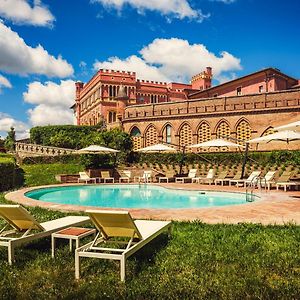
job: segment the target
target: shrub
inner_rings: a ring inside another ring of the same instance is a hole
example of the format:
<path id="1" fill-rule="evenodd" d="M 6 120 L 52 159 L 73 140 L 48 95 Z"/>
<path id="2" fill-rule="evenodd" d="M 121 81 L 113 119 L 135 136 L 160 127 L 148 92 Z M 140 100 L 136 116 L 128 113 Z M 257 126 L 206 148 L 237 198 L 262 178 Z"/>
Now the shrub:
<path id="1" fill-rule="evenodd" d="M 10 189 L 18 187 L 23 185 L 24 179 L 24 173 L 22 169 L 16 166 L 15 162 L 11 159 L 9 158 L 3 159 L 3 157 L 0 161 L 0 191 L 6 191 Z"/>

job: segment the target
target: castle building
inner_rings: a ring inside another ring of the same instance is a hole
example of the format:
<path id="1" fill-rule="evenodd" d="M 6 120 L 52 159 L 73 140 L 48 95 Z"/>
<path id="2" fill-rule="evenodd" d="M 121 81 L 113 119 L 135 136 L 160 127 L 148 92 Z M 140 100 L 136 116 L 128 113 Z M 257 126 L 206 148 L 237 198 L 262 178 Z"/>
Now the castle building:
<path id="1" fill-rule="evenodd" d="M 299 120 L 300 116 L 300 81 L 285 74 L 274 68 L 268 68 L 230 81 L 216 86 L 212 87 L 212 69 L 208 66 L 205 71 L 192 77 L 191 84 L 157 82 L 137 79 L 134 72 L 117 71 L 100 69 L 94 77 L 86 84 L 76 82 L 76 96 L 74 108 L 78 125 L 93 125 L 104 119 L 109 129 L 116 126 L 121 127 L 132 136 L 135 150 L 147 146 L 163 141 L 185 146 L 206 141 L 221 136 L 229 136 L 242 141 L 272 133 L 274 127 Z M 286 144 L 278 142 L 259 146 L 259 150 L 281 149 L 286 148 Z M 289 149 L 300 149 L 300 143 L 290 144 Z"/>

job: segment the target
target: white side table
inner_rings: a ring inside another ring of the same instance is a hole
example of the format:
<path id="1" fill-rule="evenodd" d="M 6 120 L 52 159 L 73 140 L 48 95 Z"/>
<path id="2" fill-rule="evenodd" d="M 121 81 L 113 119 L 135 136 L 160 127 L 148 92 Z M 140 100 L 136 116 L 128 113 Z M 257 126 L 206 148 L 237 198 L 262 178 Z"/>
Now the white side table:
<path id="1" fill-rule="evenodd" d="M 55 256 L 55 239 L 58 238 L 67 239 L 69 240 L 70 252 L 72 251 L 72 243 L 74 239 L 77 247 L 75 248 L 79 248 L 80 239 L 81 239 L 85 237 L 96 233 L 95 229 L 88 228 L 70 227 L 65 229 L 64 229 L 54 233 L 51 236 L 51 242 L 52 248 L 51 246 L 52 252 L 52 258 L 56 257 Z"/>

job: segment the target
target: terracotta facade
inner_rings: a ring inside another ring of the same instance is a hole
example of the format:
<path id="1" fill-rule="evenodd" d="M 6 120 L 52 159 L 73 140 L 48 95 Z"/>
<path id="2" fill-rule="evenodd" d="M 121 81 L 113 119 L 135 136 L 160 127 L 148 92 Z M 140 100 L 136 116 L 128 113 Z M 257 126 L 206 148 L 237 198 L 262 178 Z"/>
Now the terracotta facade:
<path id="1" fill-rule="evenodd" d="M 293 90 L 265 93 L 242 96 L 236 96 L 201 99 L 192 99 L 175 103 L 164 103 L 153 105 L 134 106 L 126 108 L 123 123 L 124 130 L 132 135 L 136 149 L 142 147 L 162 141 L 166 141 L 184 146 L 198 143 L 222 136 L 228 136 L 242 140 L 247 140 L 253 138 L 262 136 L 273 132 L 273 127 L 285 124 L 298 120 L 300 116 L 300 89 Z M 286 149 L 287 145 L 281 142 L 275 142 L 267 144 L 260 144 L 257 150 L 282 149 Z M 293 142 L 288 145 L 288 149 L 300 149 L 300 142 Z M 256 147 L 252 145 L 252 150 Z"/>
<path id="2" fill-rule="evenodd" d="M 191 84 L 158 82 L 137 79 L 135 72 L 116 71 L 100 69 L 88 83 L 84 84 L 80 82 L 76 82 L 76 102 L 74 106 L 78 125 L 94 125 L 103 119 L 109 128 L 119 126 L 131 135 L 136 149 L 154 144 L 162 140 L 184 146 L 206 141 L 221 136 L 229 136 L 242 140 L 246 140 L 267 134 L 272 133 L 274 127 L 298 120 L 300 111 L 300 81 L 285 74 L 274 68 L 268 68 L 245 76 L 214 87 L 211 86 L 212 74 L 212 69 L 208 66 L 206 70 L 192 77 Z M 260 150 L 287 148 L 285 143 L 271 143 L 259 146 Z M 126 94 L 126 101 L 122 101 L 117 97 L 121 85 Z M 300 149 L 299 143 L 290 143 L 289 149 Z"/>

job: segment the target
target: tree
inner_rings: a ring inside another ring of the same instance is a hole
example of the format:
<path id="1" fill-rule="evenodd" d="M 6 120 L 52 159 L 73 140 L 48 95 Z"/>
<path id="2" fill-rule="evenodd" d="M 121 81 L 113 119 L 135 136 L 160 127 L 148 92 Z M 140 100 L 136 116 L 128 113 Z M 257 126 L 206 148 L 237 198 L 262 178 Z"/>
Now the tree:
<path id="1" fill-rule="evenodd" d="M 15 149 L 16 135 L 14 127 L 12 127 L 11 127 L 9 132 L 8 130 L 8 134 L 5 140 L 4 144 L 6 149 L 11 150 L 9 151 L 14 151 Z"/>

